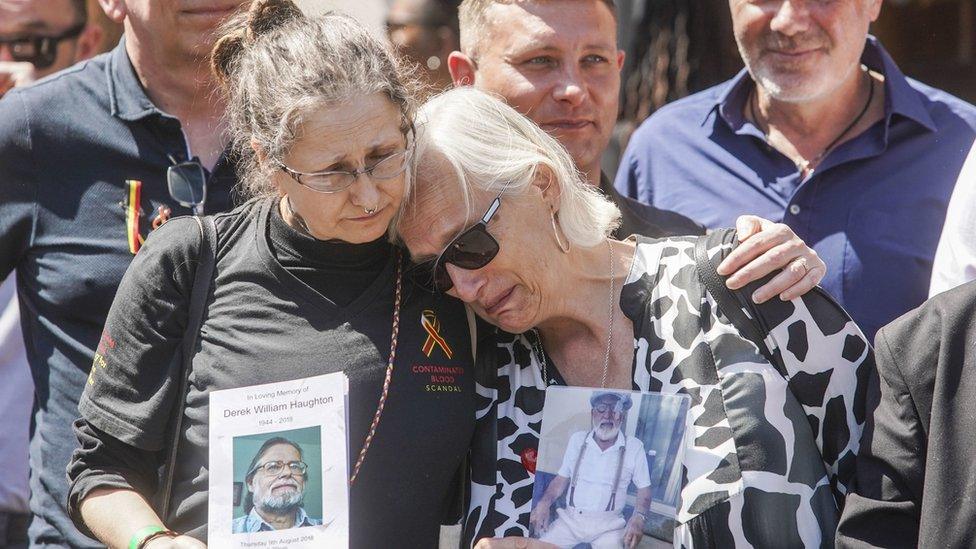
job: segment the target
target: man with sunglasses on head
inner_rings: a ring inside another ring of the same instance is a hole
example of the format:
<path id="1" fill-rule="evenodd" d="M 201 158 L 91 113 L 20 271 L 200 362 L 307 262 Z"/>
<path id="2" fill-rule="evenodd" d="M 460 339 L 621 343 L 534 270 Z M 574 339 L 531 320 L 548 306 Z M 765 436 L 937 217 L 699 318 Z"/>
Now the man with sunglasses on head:
<path id="1" fill-rule="evenodd" d="M 75 529 L 65 511 L 67 488 L 65 470 L 76 441 L 70 425 L 78 415 L 77 404 L 98 346 L 113 346 L 111 338 L 101 338 L 101 330 L 120 279 L 148 233 L 173 216 L 230 209 L 230 190 L 236 181 L 234 160 L 225 156 L 223 105 L 207 63 L 215 28 L 241 4 L 239 0 L 193 4 L 158 0 L 99 0 L 108 17 L 124 25 L 124 37 L 114 50 L 31 85 L 8 92 L 0 102 L 0 197 L 0 279 L 16 270 L 27 356 L 35 385 L 36 401 L 31 439 L 31 545 L 98 547 Z M 53 56 L 60 69 L 70 64 L 69 55 L 83 53 L 95 31 L 84 30 L 73 40 L 85 2 L 0 0 L 0 58 L 45 65 Z M 50 21 L 20 16 L 29 12 L 51 17 Z"/>

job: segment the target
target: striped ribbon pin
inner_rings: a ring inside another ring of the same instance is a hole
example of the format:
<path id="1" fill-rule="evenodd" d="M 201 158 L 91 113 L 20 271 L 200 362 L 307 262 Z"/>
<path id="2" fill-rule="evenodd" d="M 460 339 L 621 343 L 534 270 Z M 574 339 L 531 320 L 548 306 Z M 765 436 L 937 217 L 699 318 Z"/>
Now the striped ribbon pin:
<path id="1" fill-rule="evenodd" d="M 126 220 L 127 239 L 129 250 L 132 254 L 136 254 L 139 250 L 144 241 L 139 229 L 141 214 L 141 192 L 142 182 L 138 180 L 126 180 L 127 193 Z"/>

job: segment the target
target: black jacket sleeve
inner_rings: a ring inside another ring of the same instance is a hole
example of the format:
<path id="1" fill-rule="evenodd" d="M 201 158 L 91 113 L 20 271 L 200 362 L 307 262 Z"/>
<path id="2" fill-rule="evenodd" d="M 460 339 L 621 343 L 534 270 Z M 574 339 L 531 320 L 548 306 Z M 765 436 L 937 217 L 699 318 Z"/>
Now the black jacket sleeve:
<path id="1" fill-rule="evenodd" d="M 898 329 L 899 325 L 890 325 L 880 331 L 876 339 L 877 371 L 872 372 L 868 395 L 868 410 L 874 410 L 868 417 L 857 462 L 854 490 L 848 496 L 837 534 L 837 546 L 852 548 L 876 547 L 893 548 L 917 546 L 923 481 L 925 473 L 926 437 L 924 423 L 919 415 L 917 404 L 903 375 L 904 365 L 899 361 L 913 355 L 924 361 L 924 353 L 918 346 L 910 356 L 898 351 L 898 341 L 909 335 Z M 935 347 L 936 336 L 930 346 Z"/>
<path id="2" fill-rule="evenodd" d="M 143 450 L 126 444 L 114 437 L 94 427 L 83 419 L 77 419 L 73 426 L 80 445 L 73 454 L 67 469 L 67 474 L 70 485 L 67 507 L 69 515 L 79 530 L 89 536 L 94 537 L 81 519 L 78 505 L 96 488 L 112 488 L 132 490 L 145 496 L 152 494 L 156 491 L 158 477 L 157 472 L 161 463 L 162 453 Z"/>
<path id="3" fill-rule="evenodd" d="M 182 378 L 181 344 L 187 324 L 188 310 L 200 240 L 198 225 L 189 218 L 173 219 L 152 233 L 129 267 L 112 304 L 79 407 L 80 417 L 74 425 L 79 444 L 68 466 L 69 491 L 67 504 L 70 517 L 82 531 L 87 531 L 78 513 L 80 503 L 96 488 L 118 488 L 134 490 L 149 500 L 155 495 L 165 444 L 173 438 L 169 430 Z"/>

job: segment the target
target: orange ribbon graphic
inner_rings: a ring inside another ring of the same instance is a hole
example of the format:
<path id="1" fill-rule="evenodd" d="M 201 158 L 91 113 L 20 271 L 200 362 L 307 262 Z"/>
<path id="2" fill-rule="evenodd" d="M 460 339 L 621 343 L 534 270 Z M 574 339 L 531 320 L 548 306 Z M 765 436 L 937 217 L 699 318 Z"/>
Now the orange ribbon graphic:
<path id="1" fill-rule="evenodd" d="M 439 333 L 440 323 L 433 310 L 424 310 L 422 314 L 421 321 L 422 326 L 427 331 L 428 336 L 423 346 L 422 350 L 429 359 L 436 345 L 441 347 L 448 359 L 451 359 L 453 352 L 448 344 Z"/>

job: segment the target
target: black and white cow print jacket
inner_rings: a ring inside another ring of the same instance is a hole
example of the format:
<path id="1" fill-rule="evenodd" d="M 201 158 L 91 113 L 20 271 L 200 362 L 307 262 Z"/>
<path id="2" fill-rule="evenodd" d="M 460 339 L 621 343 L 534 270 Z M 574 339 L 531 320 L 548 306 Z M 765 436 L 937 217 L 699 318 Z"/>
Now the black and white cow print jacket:
<path id="1" fill-rule="evenodd" d="M 765 345 L 786 369 L 788 380 L 736 329 L 698 279 L 693 251 L 698 236 L 657 240 L 640 239 L 619 303 L 634 325 L 633 389 L 691 396 L 681 498 L 673 535 L 675 547 L 738 547 L 779 548 L 832 546 L 839 513 L 851 478 L 863 423 L 867 373 L 873 366 L 873 352 L 853 320 L 819 288 L 792 302 L 772 301 L 758 309 L 770 332 Z M 546 384 L 562 383 L 550 360 L 547 371 L 555 379 L 543 380 L 538 356 L 533 351 L 534 332 L 518 335 L 494 334 L 496 375 L 477 388 L 482 399 L 472 457 L 471 501 L 464 531 L 466 545 L 484 537 L 527 536 L 535 461 Z M 709 257 L 728 253 L 733 243 L 715 234 L 709 237 Z"/>

